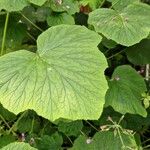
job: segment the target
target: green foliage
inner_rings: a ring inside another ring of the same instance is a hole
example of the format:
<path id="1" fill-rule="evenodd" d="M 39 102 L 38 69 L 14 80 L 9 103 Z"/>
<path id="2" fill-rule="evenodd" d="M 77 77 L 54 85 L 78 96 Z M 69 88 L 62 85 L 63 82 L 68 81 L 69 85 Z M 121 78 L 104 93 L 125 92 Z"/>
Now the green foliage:
<path id="1" fill-rule="evenodd" d="M 143 40 L 139 43 L 132 46 L 126 49 L 126 53 L 129 60 L 131 62 L 134 64 L 144 65 L 145 64 L 150 64 L 150 57 L 149 59 L 150 53 L 150 49 L 149 51 L 150 45 L 150 40 L 148 39 L 144 39 L 146 40 Z"/>
<path id="2" fill-rule="evenodd" d="M 93 10 L 100 7 L 104 2 L 104 0 L 80 0 L 80 4 L 82 4 L 84 6 L 89 5 Z"/>
<path id="3" fill-rule="evenodd" d="M 113 74 L 111 79 L 109 82 L 109 90 L 107 91 L 106 98 L 106 102 L 105 106 L 109 106 L 110 105 L 117 111 L 124 114 L 127 113 L 135 114 L 139 114 L 143 116 L 145 116 L 147 115 L 146 111 L 142 105 L 141 100 L 141 94 L 146 91 L 146 86 L 142 77 L 133 69 L 129 66 L 124 65 L 126 66 L 121 66 L 117 67 Z"/>
<path id="4" fill-rule="evenodd" d="M 45 150 L 49 149 L 56 150 L 60 150 L 61 148 L 62 143 L 63 145 L 63 140 L 61 136 L 57 133 L 54 134 L 50 136 L 46 135 L 45 134 L 42 138 L 41 136 L 41 139 L 37 140 L 37 148 L 40 150 Z"/>
<path id="5" fill-rule="evenodd" d="M 75 150 L 146 150 L 150 149 L 150 57 L 150 4 L 148 0 L 0 0 L 0 150 Z"/>
<path id="6" fill-rule="evenodd" d="M 37 41 L 38 50 L 36 54 L 23 50 L 7 54 L 1 57 L 0 62 L 0 72 L 1 79 L 0 86 L 0 99 L 2 104 L 11 111 L 16 114 L 27 109 L 34 109 L 37 113 L 46 118 L 51 120 L 55 120 L 61 117 L 74 120 L 77 119 L 98 119 L 103 108 L 105 93 L 107 89 L 107 84 L 103 72 L 107 65 L 104 56 L 100 53 L 96 47 L 101 39 L 101 37 L 95 33 L 83 27 L 64 25 L 60 25 L 49 29 L 40 35 Z M 100 87 L 102 83 L 104 87 Z"/>
<path id="7" fill-rule="evenodd" d="M 65 122 L 61 121 L 60 121 L 58 124 L 58 129 L 61 133 L 62 132 L 68 136 L 78 136 L 80 132 L 81 129 L 82 131 L 83 126 L 82 121 Z"/>
<path id="8" fill-rule="evenodd" d="M 63 24 L 71 24 L 69 25 L 74 24 L 75 24 L 74 19 L 72 16 L 67 13 L 63 12 L 65 13 L 54 13 L 50 16 L 47 17 L 47 22 L 49 26 L 53 26 Z"/>
<path id="9" fill-rule="evenodd" d="M 101 8 L 94 11 L 90 13 L 88 23 L 89 21 L 89 24 L 93 25 L 96 31 L 97 32 L 102 33 L 106 38 L 111 39 L 122 45 L 129 46 L 133 45 L 137 43 L 148 36 L 150 31 L 150 24 L 149 19 L 150 21 L 150 15 L 146 15 L 149 14 L 150 14 L 150 7 L 145 4 L 142 4 L 136 3 L 131 5 L 130 5 L 124 9 L 120 12 L 118 12 L 112 9 L 105 8 Z M 140 11 L 140 15 L 139 13 Z"/>
<path id="10" fill-rule="evenodd" d="M 21 150 L 19 149 L 24 150 L 36 150 L 36 149 L 32 147 L 28 144 L 16 142 L 15 142 L 13 143 L 12 143 L 2 148 L 1 150 L 11 150 L 9 149 L 14 150 Z"/>
<path id="11" fill-rule="evenodd" d="M 121 11 L 121 10 L 129 5 L 140 1 L 141 0 L 107 0 L 112 3 L 112 7 L 117 10 Z"/>
<path id="12" fill-rule="evenodd" d="M 87 150 L 119 150 L 123 149 L 128 150 L 129 148 L 134 150 L 138 148 L 137 147 L 134 137 L 134 136 L 122 133 L 119 135 L 120 134 L 115 135 L 114 132 L 108 131 L 104 131 L 100 132 L 97 132 L 94 136 L 93 138 L 86 138 L 85 136 L 81 136 L 76 140 L 74 145 L 72 149 L 71 147 L 71 150 L 83 150 L 83 147 Z M 125 141 L 123 142 L 125 143 L 121 143 L 121 140 Z"/>

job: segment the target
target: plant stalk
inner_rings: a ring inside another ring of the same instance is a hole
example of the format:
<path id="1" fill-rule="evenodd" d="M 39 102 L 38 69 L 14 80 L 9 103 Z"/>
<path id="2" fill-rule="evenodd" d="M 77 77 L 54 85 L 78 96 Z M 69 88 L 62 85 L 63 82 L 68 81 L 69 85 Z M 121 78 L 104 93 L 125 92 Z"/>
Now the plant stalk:
<path id="1" fill-rule="evenodd" d="M 3 36 L 2 40 L 1 51 L 0 55 L 1 57 L 4 53 L 5 46 L 6 38 L 7 30 L 9 18 L 9 12 L 6 13 L 6 18 L 3 32 Z"/>
<path id="2" fill-rule="evenodd" d="M 146 71 L 145 78 L 148 82 L 149 80 L 149 78 L 150 66 L 149 64 L 146 64 Z"/>

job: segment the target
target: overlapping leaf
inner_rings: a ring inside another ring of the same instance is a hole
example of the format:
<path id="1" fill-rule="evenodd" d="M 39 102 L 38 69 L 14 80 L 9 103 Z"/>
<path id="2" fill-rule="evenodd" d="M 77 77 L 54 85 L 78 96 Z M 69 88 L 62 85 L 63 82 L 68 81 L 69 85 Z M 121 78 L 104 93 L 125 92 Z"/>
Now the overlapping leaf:
<path id="1" fill-rule="evenodd" d="M 98 119 L 103 109 L 104 99 L 107 88 L 107 83 L 104 75 L 104 71 L 107 66 L 105 58 L 97 48 L 97 46 L 101 39 L 99 35 L 83 27 L 70 25 L 60 25 L 58 26 L 52 27 L 46 31 L 38 38 L 37 42 L 38 50 L 36 54 L 28 51 L 22 50 L 4 55 L 0 59 L 0 101 L 3 105 L 5 107 L 16 114 L 27 109 L 33 109 L 40 115 L 48 119 L 53 120 L 60 118 L 65 118 L 74 120 L 79 119 Z"/>
<path id="2" fill-rule="evenodd" d="M 118 12 L 114 10 L 106 8 L 104 8 L 98 9 L 90 13 L 89 18 L 89 24 L 93 25 L 96 31 L 103 34 L 106 38 L 111 39 L 118 43 L 126 46 L 130 46 L 135 44 L 139 42 L 148 36 L 150 31 L 150 14 L 150 6 L 140 3 L 135 3 L 133 4 L 132 4 L 127 7 L 120 12 Z"/>
<path id="3" fill-rule="evenodd" d="M 136 150 L 137 148 L 136 142 L 135 141 L 134 136 L 121 133 L 120 135 L 122 139 L 120 139 L 119 135 L 114 135 L 114 133 L 110 131 L 106 131 L 108 132 L 97 132 L 92 139 L 84 136 L 79 136 L 79 137 L 75 142 L 73 148 L 70 149 L 73 150 L 84 150 L 82 149 L 91 150 L 120 150 L 124 148 L 125 149 L 132 149 Z M 122 142 L 123 140 L 123 144 Z"/>
<path id="4" fill-rule="evenodd" d="M 61 24 L 71 24 L 69 25 L 74 24 L 75 24 L 74 18 L 70 15 L 66 13 L 56 13 L 49 15 L 47 18 L 47 22 L 49 26 L 53 26 Z"/>
<path id="5" fill-rule="evenodd" d="M 39 6 L 43 5 L 47 0 L 28 0 L 29 2 Z"/>
<path id="6" fill-rule="evenodd" d="M 117 10 L 121 10 L 131 4 L 136 3 L 134 2 L 139 2 L 139 0 L 109 0 L 107 1 L 112 2 L 112 7 Z"/>
<path id="7" fill-rule="evenodd" d="M 74 13 L 79 12 L 79 6 L 77 1 L 71 0 L 52 0 L 48 2 L 48 6 L 50 6 L 53 11 L 58 12 L 64 12 L 64 11 L 69 13 L 70 14 L 76 14 Z"/>
<path id="8" fill-rule="evenodd" d="M 110 105 L 111 106 L 117 111 L 124 114 L 126 113 L 137 114 L 144 116 L 146 116 L 146 111 L 142 105 L 141 100 L 141 94 L 146 91 L 146 86 L 144 80 L 134 69 L 129 66 L 124 65 L 117 68 L 113 74 L 111 81 L 109 83 L 109 90 L 107 91 L 106 98 L 106 106 Z"/>
<path id="9" fill-rule="evenodd" d="M 10 12 L 15 11 L 19 11 L 23 9 L 24 7 L 28 5 L 28 4 L 27 0 L 0 0 L 0 10 L 3 9 L 4 9 Z"/>
<path id="10" fill-rule="evenodd" d="M 20 142 L 16 142 L 9 144 L 6 146 L 0 149 L 1 150 L 37 150 L 37 149 L 30 146 L 29 144 L 21 142 L 19 143 Z"/>
<path id="11" fill-rule="evenodd" d="M 100 7 L 104 2 L 104 0 L 80 0 L 80 3 L 84 6 L 89 5 L 93 10 Z"/>
<path id="12" fill-rule="evenodd" d="M 131 62 L 134 64 L 139 64 L 140 66 L 140 64 L 144 65 L 145 64 L 150 64 L 150 39 L 146 39 L 142 41 L 141 42 L 133 46 L 126 49 L 126 53 L 129 60 Z"/>

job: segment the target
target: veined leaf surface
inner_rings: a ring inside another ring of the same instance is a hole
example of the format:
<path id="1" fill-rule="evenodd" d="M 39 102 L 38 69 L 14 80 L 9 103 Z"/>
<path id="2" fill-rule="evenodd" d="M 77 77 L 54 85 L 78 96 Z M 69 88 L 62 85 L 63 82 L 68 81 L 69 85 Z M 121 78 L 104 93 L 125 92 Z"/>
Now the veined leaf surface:
<path id="1" fill-rule="evenodd" d="M 145 117 L 147 115 L 146 111 L 142 105 L 141 98 L 142 98 L 141 94 L 145 92 L 147 89 L 143 78 L 132 68 L 130 66 L 124 65 L 125 66 L 121 66 L 117 67 L 113 74 L 111 81 L 109 83 L 109 90 L 107 91 L 106 98 L 106 106 L 111 106 L 117 111 L 121 113 L 126 114 L 124 113 L 138 114 Z"/>
<path id="2" fill-rule="evenodd" d="M 0 149 L 1 150 L 37 150 L 37 149 L 30 146 L 29 144 L 21 142 L 16 142 L 9 144 L 6 146 Z"/>
<path id="3" fill-rule="evenodd" d="M 75 120 L 78 119 L 98 119 L 102 111 L 105 97 L 105 93 L 107 89 L 107 83 L 104 75 L 104 71 L 107 66 L 106 60 L 102 53 L 98 50 L 97 46 L 102 37 L 84 27 L 73 25 L 60 25 L 58 26 L 52 27 L 40 35 L 37 41 L 37 45 L 38 49 L 36 54 L 25 50 L 21 50 L 16 52 L 10 53 L 0 57 L 0 77 L 0 102 L 12 112 L 16 114 L 27 109 L 33 109 L 40 115 L 50 120 L 55 120 L 59 118 L 63 118 Z"/>
<path id="4" fill-rule="evenodd" d="M 126 46 L 130 46 L 135 44 L 139 42 L 148 36 L 150 31 L 150 14 L 150 6 L 146 4 L 139 3 L 136 3 L 132 4 L 127 7 L 120 12 L 117 11 L 112 9 L 104 8 L 98 9 L 94 11 L 89 14 L 89 21 L 88 19 L 89 24 L 93 25 L 96 31 L 97 32 L 102 33 L 106 38 L 111 39 L 118 43 Z"/>

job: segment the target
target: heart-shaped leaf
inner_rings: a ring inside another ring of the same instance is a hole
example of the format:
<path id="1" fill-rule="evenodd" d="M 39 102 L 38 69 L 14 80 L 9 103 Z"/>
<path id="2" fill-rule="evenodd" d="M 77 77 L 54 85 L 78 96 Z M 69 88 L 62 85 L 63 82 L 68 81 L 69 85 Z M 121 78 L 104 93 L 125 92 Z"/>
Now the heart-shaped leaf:
<path id="1" fill-rule="evenodd" d="M 33 109 L 40 115 L 48 119 L 53 120 L 60 118 L 73 119 L 71 120 L 82 119 L 98 119 L 102 111 L 105 97 L 105 93 L 107 89 L 107 83 L 104 75 L 104 71 L 107 66 L 106 60 L 103 54 L 98 50 L 97 45 L 101 41 L 101 37 L 98 34 L 91 31 L 84 27 L 73 25 L 61 25 L 52 27 L 40 35 L 37 41 L 37 45 L 38 49 L 36 54 L 28 51 L 22 50 L 10 53 L 0 57 L 0 101 L 3 105 L 5 107 L 16 114 L 27 109 Z"/>

